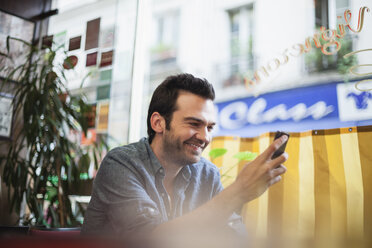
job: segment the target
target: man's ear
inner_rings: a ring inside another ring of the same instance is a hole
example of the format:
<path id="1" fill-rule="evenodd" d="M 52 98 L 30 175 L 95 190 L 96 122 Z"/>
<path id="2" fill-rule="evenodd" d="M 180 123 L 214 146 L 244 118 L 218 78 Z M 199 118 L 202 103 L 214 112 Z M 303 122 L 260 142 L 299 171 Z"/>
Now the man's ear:
<path id="1" fill-rule="evenodd" d="M 152 129 L 157 133 L 163 133 L 163 132 L 165 129 L 165 120 L 158 112 L 154 112 L 151 116 L 150 121 Z"/>

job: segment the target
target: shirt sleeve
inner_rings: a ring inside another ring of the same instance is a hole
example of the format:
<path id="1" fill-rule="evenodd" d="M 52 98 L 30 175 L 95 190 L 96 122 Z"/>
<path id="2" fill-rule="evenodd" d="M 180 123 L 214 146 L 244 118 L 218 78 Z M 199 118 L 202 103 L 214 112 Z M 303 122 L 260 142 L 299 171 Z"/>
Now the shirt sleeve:
<path id="1" fill-rule="evenodd" d="M 230 217 L 228 220 L 227 225 L 227 227 L 232 229 L 234 232 L 240 236 L 246 237 L 247 235 L 247 230 L 244 223 L 239 211 L 238 213 L 234 212 Z M 215 188 L 214 196 L 221 192 L 224 188 L 221 182 L 221 177 L 219 172 L 218 171 L 218 176 L 216 180 L 214 180 L 214 190 Z"/>
<path id="2" fill-rule="evenodd" d="M 117 235 L 126 235 L 142 233 L 151 231 L 162 222 L 162 217 L 155 203 L 146 192 L 140 175 L 130 165 L 134 161 L 123 160 L 123 157 L 113 151 L 107 155 L 101 165 L 94 182 L 92 197 L 87 210 L 82 231 L 85 233 L 92 233 L 102 231 L 102 229 L 107 232 Z"/>

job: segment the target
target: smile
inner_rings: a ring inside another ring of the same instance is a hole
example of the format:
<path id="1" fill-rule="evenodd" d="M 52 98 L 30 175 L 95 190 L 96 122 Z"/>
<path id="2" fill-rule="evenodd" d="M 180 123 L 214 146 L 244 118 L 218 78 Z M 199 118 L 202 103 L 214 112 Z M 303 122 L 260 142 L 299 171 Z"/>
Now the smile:
<path id="1" fill-rule="evenodd" d="M 200 149 L 198 148 L 203 149 L 203 146 L 193 144 L 187 143 L 186 144 L 194 148 L 195 149 Z"/>

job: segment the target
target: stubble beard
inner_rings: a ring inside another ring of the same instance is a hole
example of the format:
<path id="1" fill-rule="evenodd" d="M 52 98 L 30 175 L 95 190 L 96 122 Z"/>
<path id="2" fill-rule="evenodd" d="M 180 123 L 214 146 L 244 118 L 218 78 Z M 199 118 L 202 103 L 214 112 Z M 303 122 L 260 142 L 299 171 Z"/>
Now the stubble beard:
<path id="1" fill-rule="evenodd" d="M 163 149 L 164 152 L 166 156 L 173 161 L 183 167 L 184 166 L 196 163 L 200 160 L 200 154 L 193 154 L 192 158 L 191 155 L 186 155 L 191 152 L 187 149 L 185 142 L 189 141 L 188 140 L 183 142 L 180 138 L 175 138 L 173 134 L 169 133 L 164 136 Z"/>

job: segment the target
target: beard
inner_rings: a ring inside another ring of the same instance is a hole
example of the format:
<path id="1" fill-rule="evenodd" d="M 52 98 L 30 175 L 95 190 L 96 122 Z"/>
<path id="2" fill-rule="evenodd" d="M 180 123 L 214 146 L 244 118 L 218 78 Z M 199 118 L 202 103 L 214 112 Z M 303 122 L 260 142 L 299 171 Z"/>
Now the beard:
<path id="1" fill-rule="evenodd" d="M 177 164 L 179 164 L 181 167 L 195 163 L 199 161 L 201 156 L 201 152 L 203 151 L 206 146 L 202 141 L 193 137 L 184 141 L 182 141 L 180 137 L 176 137 L 170 129 L 169 132 L 165 133 L 164 132 L 163 147 L 164 154 L 166 154 L 168 158 Z M 203 146 L 197 150 L 192 150 L 188 144 L 196 144 Z"/>

